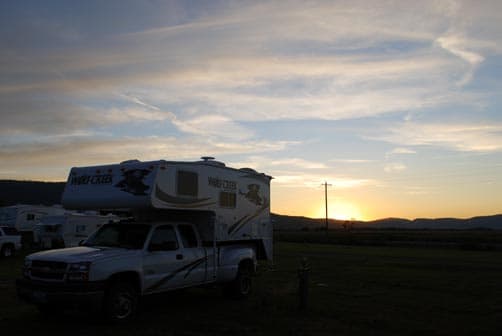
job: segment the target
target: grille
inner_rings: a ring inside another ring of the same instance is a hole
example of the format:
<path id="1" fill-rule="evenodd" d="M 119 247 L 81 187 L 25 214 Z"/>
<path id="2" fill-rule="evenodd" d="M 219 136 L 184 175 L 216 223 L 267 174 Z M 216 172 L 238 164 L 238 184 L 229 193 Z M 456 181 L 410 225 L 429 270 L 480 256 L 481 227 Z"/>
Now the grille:
<path id="1" fill-rule="evenodd" d="M 31 276 L 36 278 L 52 280 L 63 280 L 64 278 L 67 266 L 67 263 L 62 262 L 46 261 L 40 261 L 34 260 L 32 263 L 31 272 Z"/>

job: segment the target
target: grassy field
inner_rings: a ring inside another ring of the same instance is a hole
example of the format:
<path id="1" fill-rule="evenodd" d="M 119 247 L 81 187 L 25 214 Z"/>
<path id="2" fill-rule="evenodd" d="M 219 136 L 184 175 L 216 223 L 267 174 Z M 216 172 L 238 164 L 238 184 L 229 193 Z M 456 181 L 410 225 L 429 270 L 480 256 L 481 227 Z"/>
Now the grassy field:
<path id="1" fill-rule="evenodd" d="M 281 241 L 347 245 L 380 246 L 402 246 L 425 247 L 455 248 L 466 250 L 502 250 L 502 231 L 492 230 L 419 230 L 365 229 L 356 229 L 352 230 L 330 230 L 328 234 L 324 231 L 280 231 L 275 233 L 275 239 Z"/>
<path id="2" fill-rule="evenodd" d="M 238 301 L 223 298 L 217 288 L 188 290 L 152 298 L 144 303 L 142 312 L 136 320 L 126 325 L 109 326 L 82 314 L 69 313 L 50 320 L 44 320 L 35 308 L 17 301 L 13 281 L 18 276 L 23 257 L 0 260 L 0 332 L 4 335 L 67 335 L 71 333 L 77 335 L 425 335 L 499 335 L 502 328 L 502 251 L 474 251 L 448 248 L 442 249 L 407 247 L 369 246 L 346 246 L 325 244 L 277 242 L 275 246 L 275 264 L 261 268 L 255 280 L 253 294 L 248 300 Z M 297 270 L 304 256 L 312 266 L 308 308 L 304 313 L 298 310 L 297 288 L 298 284 Z"/>

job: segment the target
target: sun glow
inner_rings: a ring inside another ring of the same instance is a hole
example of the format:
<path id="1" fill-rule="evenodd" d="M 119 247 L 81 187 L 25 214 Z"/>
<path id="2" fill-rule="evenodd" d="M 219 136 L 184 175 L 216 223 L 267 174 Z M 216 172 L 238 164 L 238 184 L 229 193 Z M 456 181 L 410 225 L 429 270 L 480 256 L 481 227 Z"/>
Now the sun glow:
<path id="1" fill-rule="evenodd" d="M 328 204 L 328 218 L 340 220 L 365 220 L 364 216 L 358 207 L 354 204 L 349 202 L 339 201 L 333 201 L 332 204 Z M 325 207 L 323 203 L 318 209 L 315 215 L 316 218 L 321 218 L 325 217 Z"/>

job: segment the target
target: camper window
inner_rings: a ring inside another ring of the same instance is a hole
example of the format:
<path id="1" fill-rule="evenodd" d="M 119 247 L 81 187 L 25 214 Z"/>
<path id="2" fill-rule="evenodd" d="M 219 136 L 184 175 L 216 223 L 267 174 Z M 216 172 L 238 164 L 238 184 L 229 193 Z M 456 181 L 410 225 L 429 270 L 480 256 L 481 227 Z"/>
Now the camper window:
<path id="1" fill-rule="evenodd" d="M 27 221 L 31 221 L 35 220 L 35 214 L 28 214 L 26 215 L 26 219 Z"/>
<path id="2" fill-rule="evenodd" d="M 197 237 L 193 228 L 189 225 L 178 225 L 178 230 L 180 234 L 183 245 L 186 248 L 198 247 L 198 242 Z"/>
<path id="3" fill-rule="evenodd" d="M 236 193 L 222 192 L 220 192 L 219 199 L 219 203 L 220 207 L 233 208 L 237 207 L 236 206 Z"/>
<path id="4" fill-rule="evenodd" d="M 197 197 L 198 191 L 198 174 L 193 172 L 183 171 L 178 171 L 177 178 L 177 191 L 178 195 Z"/>

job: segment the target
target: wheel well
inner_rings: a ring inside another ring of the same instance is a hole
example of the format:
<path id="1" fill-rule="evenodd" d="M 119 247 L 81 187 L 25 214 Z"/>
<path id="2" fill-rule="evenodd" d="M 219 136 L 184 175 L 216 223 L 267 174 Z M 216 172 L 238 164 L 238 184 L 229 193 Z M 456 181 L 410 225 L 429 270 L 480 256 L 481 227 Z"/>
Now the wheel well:
<path id="1" fill-rule="evenodd" d="M 122 272 L 114 274 L 107 280 L 107 287 L 110 287 L 113 283 L 120 282 L 127 282 L 133 285 L 134 289 L 139 293 L 141 292 L 141 286 L 140 277 L 138 273 L 133 271 L 128 271 L 126 272 Z"/>
<path id="2" fill-rule="evenodd" d="M 256 270 L 255 269 L 255 265 L 252 259 L 245 259 L 241 261 L 240 261 L 239 265 L 239 269 L 244 268 L 245 268 L 251 271 L 251 274 L 254 274 Z"/>

